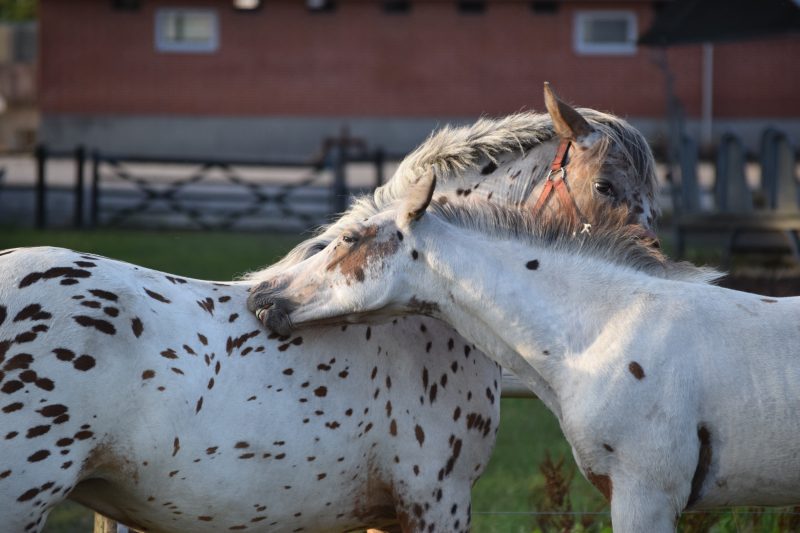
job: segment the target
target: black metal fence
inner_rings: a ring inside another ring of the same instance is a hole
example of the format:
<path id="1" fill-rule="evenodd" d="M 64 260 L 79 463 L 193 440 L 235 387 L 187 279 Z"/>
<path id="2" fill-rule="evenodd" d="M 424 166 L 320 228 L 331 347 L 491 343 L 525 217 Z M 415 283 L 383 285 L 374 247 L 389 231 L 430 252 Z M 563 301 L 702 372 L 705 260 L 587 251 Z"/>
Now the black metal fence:
<path id="1" fill-rule="evenodd" d="M 388 156 L 380 149 L 366 149 L 362 143 L 344 137 L 326 140 L 319 155 L 307 159 L 229 160 L 197 158 L 148 157 L 92 151 L 80 145 L 71 151 L 55 151 L 39 145 L 35 151 L 36 167 L 34 222 L 37 228 L 48 226 L 47 197 L 52 185 L 48 177 L 48 162 L 56 158 L 72 160 L 74 165 L 72 223 L 75 228 L 109 226 L 160 227 L 206 229 L 302 229 L 327 221 L 331 215 L 345 210 L 353 194 L 369 192 L 383 183 Z"/>

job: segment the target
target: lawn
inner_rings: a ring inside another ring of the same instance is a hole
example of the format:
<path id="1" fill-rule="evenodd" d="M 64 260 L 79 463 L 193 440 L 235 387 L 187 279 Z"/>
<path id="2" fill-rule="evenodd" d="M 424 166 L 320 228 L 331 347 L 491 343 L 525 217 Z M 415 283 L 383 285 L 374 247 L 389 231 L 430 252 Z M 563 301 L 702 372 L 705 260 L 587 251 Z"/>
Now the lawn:
<path id="1" fill-rule="evenodd" d="M 599 493 L 578 474 L 568 446 L 561 434 L 556 420 L 537 400 L 503 399 L 501 422 L 495 452 L 486 472 L 473 489 L 473 531 L 480 533 L 504 533 L 575 530 L 609 531 L 608 509 Z M 50 245 L 66 247 L 99 254 L 184 276 L 206 279 L 226 280 L 275 261 L 302 237 L 296 235 L 121 231 L 45 231 L 0 229 L 0 249 L 21 246 Z M 686 516 L 681 523 L 683 531 L 705 531 L 716 521 L 711 531 L 784 531 L 799 526 L 788 521 L 797 516 L 787 515 L 780 517 L 769 511 L 765 516 L 742 509 L 736 513 L 706 515 L 694 514 Z M 91 530 L 92 516 L 90 512 L 76 505 L 68 503 L 58 507 L 52 514 L 45 533 L 85 533 Z M 533 510 L 549 512 L 564 511 L 582 511 L 585 515 L 530 515 Z"/>

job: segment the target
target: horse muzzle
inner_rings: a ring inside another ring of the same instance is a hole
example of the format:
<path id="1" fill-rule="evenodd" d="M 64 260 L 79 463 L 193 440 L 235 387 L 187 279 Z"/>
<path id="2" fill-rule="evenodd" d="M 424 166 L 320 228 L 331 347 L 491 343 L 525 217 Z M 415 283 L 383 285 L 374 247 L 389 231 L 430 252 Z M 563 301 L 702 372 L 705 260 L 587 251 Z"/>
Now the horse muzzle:
<path id="1" fill-rule="evenodd" d="M 264 307 L 260 308 L 255 311 L 256 316 L 263 325 L 271 331 L 281 336 L 287 336 L 291 334 L 295 328 L 290 317 L 290 306 L 283 302 L 276 301 Z"/>
<path id="2" fill-rule="evenodd" d="M 247 302 L 248 309 L 253 312 L 261 323 L 270 330 L 282 336 L 290 335 L 294 328 L 290 316 L 291 312 L 297 307 L 290 300 L 280 295 L 281 289 L 273 283 L 263 282 L 251 290 Z"/>

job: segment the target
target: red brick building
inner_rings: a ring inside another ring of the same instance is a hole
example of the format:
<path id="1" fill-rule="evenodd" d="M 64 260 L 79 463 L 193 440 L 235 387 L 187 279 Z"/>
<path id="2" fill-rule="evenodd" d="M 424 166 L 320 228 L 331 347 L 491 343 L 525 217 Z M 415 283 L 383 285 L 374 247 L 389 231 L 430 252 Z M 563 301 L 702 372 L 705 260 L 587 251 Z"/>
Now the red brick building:
<path id="1" fill-rule="evenodd" d="M 658 50 L 634 45 L 632 41 L 649 27 L 659 3 L 648 0 L 588 1 L 458 0 L 265 0 L 40 0 L 39 101 L 42 113 L 41 139 L 63 149 L 78 143 L 123 152 L 241 156 L 309 154 L 323 138 L 347 125 L 351 133 L 393 150 L 404 150 L 418 143 L 436 124 L 543 107 L 541 86 L 548 79 L 568 101 L 625 115 L 655 141 L 665 134 L 666 97 L 664 75 L 657 65 Z M 785 128 L 800 139 L 800 37 L 794 36 L 715 45 L 710 65 L 699 44 L 670 48 L 666 55 L 675 79 L 675 90 L 686 108 L 690 130 L 697 131 L 703 105 L 709 106 L 715 135 L 732 128 L 752 139 L 767 123 Z M 703 102 L 704 67 L 711 76 L 710 101 Z M 252 10 L 236 9 L 234 5 L 263 4 Z"/>

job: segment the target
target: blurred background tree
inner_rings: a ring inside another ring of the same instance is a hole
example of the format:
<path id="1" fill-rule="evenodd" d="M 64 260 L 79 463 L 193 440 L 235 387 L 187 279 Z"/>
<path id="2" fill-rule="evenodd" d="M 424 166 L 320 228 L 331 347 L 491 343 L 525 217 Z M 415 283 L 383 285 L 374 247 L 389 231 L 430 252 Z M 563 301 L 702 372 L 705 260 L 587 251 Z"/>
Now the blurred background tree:
<path id="1" fill-rule="evenodd" d="M 37 0 L 0 0 L 0 21 L 23 21 L 34 20 L 36 17 Z"/>

